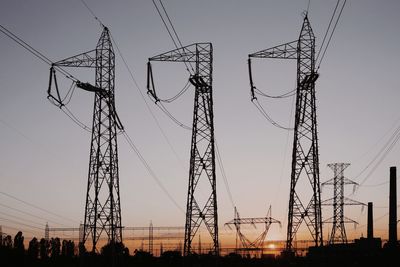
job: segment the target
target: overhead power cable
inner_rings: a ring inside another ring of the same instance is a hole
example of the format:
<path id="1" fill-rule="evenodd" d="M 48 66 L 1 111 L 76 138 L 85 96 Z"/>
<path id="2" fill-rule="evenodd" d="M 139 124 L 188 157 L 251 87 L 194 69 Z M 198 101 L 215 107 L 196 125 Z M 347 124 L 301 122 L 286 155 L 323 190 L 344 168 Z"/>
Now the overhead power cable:
<path id="1" fill-rule="evenodd" d="M 37 231 L 33 232 L 33 230 L 29 230 L 22 228 L 18 228 L 4 224 L 1 225 L 1 226 L 7 229 L 11 229 L 17 231 L 17 232 L 20 231 L 23 233 L 28 233 L 33 234 L 34 237 L 36 233 L 37 235 Z M 3 235 L 10 235 L 10 236 L 12 235 L 3 231 Z M 28 237 L 24 235 L 25 238 L 29 238 Z M 30 237 L 29 239 L 31 239 Z"/>
<path id="2" fill-rule="evenodd" d="M 28 222 L 36 225 L 43 226 L 44 224 L 45 223 L 41 223 L 37 222 L 24 218 L 14 215 L 1 211 L 0 210 L 0 214 L 5 215 L 3 216 L 11 217 L 11 218 L 26 222 Z"/>
<path id="3" fill-rule="evenodd" d="M 342 14 L 342 12 L 346 4 L 347 0 L 344 0 L 343 5 L 341 7 L 340 11 L 333 28 L 331 32 L 330 36 L 323 52 L 320 60 L 318 64 L 317 71 L 318 71 L 323 60 L 332 38 L 338 23 Z M 334 15 L 336 11 L 336 7 L 334 13 Z M 338 0 L 339 3 L 340 0 Z M 328 28 L 329 30 L 329 27 Z M 321 48 L 322 50 L 322 47 Z M 318 54 L 319 56 L 319 53 Z"/>
<path id="4" fill-rule="evenodd" d="M 0 31 L 20 46 L 26 50 L 46 64 L 52 66 L 53 62 L 47 57 L 43 54 L 34 48 L 26 42 L 6 28 L 0 24 Z M 83 123 L 68 109 L 64 106 L 61 106 L 60 109 L 76 124 L 85 130 L 91 129 Z M 79 81 L 75 77 L 64 69 L 58 66 L 54 66 L 54 68 L 61 73 L 68 79 L 72 80 L 74 85 L 74 82 Z M 64 100 L 68 98 L 67 102 L 69 102 L 72 96 L 74 89 L 72 85 L 70 89 L 64 98 Z M 51 99 L 48 100 L 54 104 Z"/>
<path id="5" fill-rule="evenodd" d="M 101 27 L 104 28 L 104 24 L 102 22 L 96 15 L 93 11 L 86 3 L 84 0 L 81 0 L 82 3 L 91 14 L 94 18 L 97 22 L 98 21 Z"/>
<path id="6" fill-rule="evenodd" d="M 142 155 L 128 134 L 124 131 L 123 134 L 128 144 L 133 150 L 136 154 L 141 162 L 144 166 L 151 177 L 155 180 L 158 185 L 167 196 L 182 213 L 185 214 L 184 210 L 182 208 L 172 196 L 169 192 L 155 173 L 151 167 Z"/>
<path id="7" fill-rule="evenodd" d="M 66 220 L 76 223 L 77 223 L 76 221 L 61 215 L 55 213 L 51 211 L 40 207 L 28 202 L 14 196 L 10 194 L 3 192 L 0 191 L 0 194 L 2 194 L 8 197 L 18 201 L 24 204 L 42 211 L 52 215 L 60 218 Z"/>
<path id="8" fill-rule="evenodd" d="M 252 102 L 255 106 L 260 112 L 267 120 L 268 121 L 273 125 L 278 128 L 285 130 L 294 130 L 294 128 L 286 127 L 281 125 L 271 118 L 266 111 L 258 101 L 256 98 L 252 100 Z"/>
<path id="9" fill-rule="evenodd" d="M 375 171 L 390 152 L 395 146 L 399 140 L 400 138 L 400 124 L 384 145 L 372 159 L 355 178 L 359 177 L 368 170 L 370 171 L 367 174 L 359 184 L 359 186 L 363 186 L 364 184 L 371 176 Z M 371 186 L 379 186 L 388 183 L 388 181 L 374 185 L 368 185 Z M 353 191 L 352 195 L 355 193 Z"/>
<path id="10" fill-rule="evenodd" d="M 43 220 L 47 222 L 51 222 L 51 223 L 63 226 L 68 226 L 60 223 L 47 218 L 41 217 L 36 215 L 19 209 L 0 203 L 0 206 L 2 206 L 8 209 L 19 212 L 20 213 L 33 217 L 39 219 Z"/>
<path id="11" fill-rule="evenodd" d="M 233 208 L 235 208 L 236 205 L 235 205 L 228 181 L 223 163 L 217 142 L 215 138 L 215 144 L 217 161 L 220 167 L 220 171 L 224 181 L 225 187 L 227 191 L 230 202 Z"/>
<path id="12" fill-rule="evenodd" d="M 3 218 L 0 217 L 0 220 L 7 221 L 13 223 L 17 225 L 20 225 L 25 226 L 32 229 L 36 229 L 42 231 L 44 231 L 44 228 L 41 228 L 31 225 L 17 221 L 11 219 Z"/>
<path id="13" fill-rule="evenodd" d="M 54 63 L 50 60 L 50 59 L 33 47 L 16 35 L 6 28 L 4 26 L 0 25 L 0 31 L 16 43 L 46 64 L 50 66 Z M 62 73 L 65 77 L 75 81 L 77 80 L 75 77 L 68 72 L 62 68 L 57 66 L 57 70 Z"/>
<path id="14" fill-rule="evenodd" d="M 152 0 L 153 4 L 157 11 L 172 41 L 177 49 L 179 49 L 183 47 L 183 45 L 178 35 L 166 10 L 164 4 L 163 6 L 162 0 L 158 0 L 161 6 L 166 17 L 166 19 L 165 19 L 156 3 L 155 4 L 155 0 Z M 187 71 L 191 74 L 193 73 L 191 72 L 195 72 L 193 67 L 191 63 L 184 62 Z M 171 31 L 171 29 L 174 34 L 174 37 Z M 169 24 L 165 21 L 168 20 Z"/>
<path id="15" fill-rule="evenodd" d="M 287 98 L 292 96 L 296 95 L 296 89 L 294 89 L 290 91 L 283 94 L 274 96 L 272 95 L 267 94 L 258 89 L 259 88 L 254 87 L 254 92 L 259 95 L 270 98 L 277 99 Z"/>
<path id="16" fill-rule="evenodd" d="M 324 46 L 326 39 L 327 36 L 330 30 L 331 25 L 334 18 L 336 14 L 337 9 L 340 2 L 340 0 L 338 0 L 335 7 L 330 20 L 326 31 L 323 38 L 320 48 L 317 54 L 317 56 L 315 60 L 317 62 L 319 58 L 320 52 L 321 54 L 322 49 Z"/>

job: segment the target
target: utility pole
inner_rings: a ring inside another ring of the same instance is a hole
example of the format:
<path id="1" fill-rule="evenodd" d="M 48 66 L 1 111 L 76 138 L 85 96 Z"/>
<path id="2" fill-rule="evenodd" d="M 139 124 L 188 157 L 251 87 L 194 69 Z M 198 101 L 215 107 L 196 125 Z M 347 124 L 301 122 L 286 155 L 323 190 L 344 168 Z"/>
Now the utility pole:
<path id="1" fill-rule="evenodd" d="M 339 243 L 346 244 L 347 240 L 346 230 L 344 224 L 347 223 L 357 223 L 357 222 L 344 216 L 344 205 L 361 205 L 365 206 L 365 204 L 351 199 L 344 196 L 344 186 L 350 184 L 354 185 L 358 185 L 357 183 L 351 180 L 344 177 L 344 170 L 351 165 L 348 163 L 332 163 L 327 166 L 333 170 L 333 178 L 323 183 L 322 182 L 322 186 L 329 185 L 333 185 L 333 198 L 328 199 L 322 202 L 322 205 L 328 205 L 333 206 L 333 217 L 323 222 L 330 222 L 333 224 L 331 233 L 329 239 L 329 244 L 335 244 Z"/>
<path id="2" fill-rule="evenodd" d="M 151 64 L 150 62 L 155 61 L 183 62 L 190 65 L 194 63 L 195 67 L 190 76 L 189 81 L 195 88 L 190 161 L 185 230 L 184 253 L 185 257 L 193 252 L 192 247 L 192 243 L 199 228 L 203 221 L 211 236 L 213 245 L 212 251 L 214 255 L 219 255 L 218 226 L 217 206 L 216 183 L 215 158 L 214 119 L 213 111 L 212 84 L 212 73 L 213 51 L 211 43 L 196 43 L 183 47 L 155 56 L 149 59 L 148 68 L 148 93 L 153 97 L 156 102 L 160 101 L 155 92 Z M 200 179 L 210 185 L 200 189 L 209 197 L 202 203 L 196 194 L 199 190 L 198 186 Z"/>
<path id="3" fill-rule="evenodd" d="M 91 252 L 98 252 L 97 244 L 100 238 L 105 235 L 112 247 L 112 251 L 115 252 L 115 243 L 122 242 L 121 215 L 119 184 L 118 152 L 117 147 L 117 129 L 122 131 L 123 127 L 119 119 L 115 109 L 114 87 L 115 79 L 115 56 L 108 27 L 104 27 L 99 40 L 97 44 L 96 49 L 67 58 L 57 62 L 52 65 L 50 77 L 49 96 L 60 108 L 64 105 L 59 96 L 58 88 L 55 73 L 55 68 L 60 67 L 70 67 L 95 68 L 95 85 L 76 81 L 76 86 L 80 88 L 94 93 L 94 108 L 91 135 L 91 139 L 89 167 L 85 211 L 82 238 L 80 241 L 80 251 L 83 252 L 85 243 L 90 238 L 92 242 Z M 53 79 L 56 86 L 58 97 L 53 96 L 50 92 L 52 80 Z"/>
<path id="4" fill-rule="evenodd" d="M 252 101 L 256 99 L 255 94 L 255 89 L 251 75 L 251 58 L 261 58 L 292 59 L 297 60 L 297 80 L 294 134 L 292 157 L 291 176 L 288 219 L 286 249 L 289 255 L 293 253 L 293 240 L 303 221 L 309 230 L 313 239 L 315 246 L 323 246 L 322 224 L 319 167 L 319 160 L 317 130 L 316 101 L 315 92 L 315 83 L 319 76 L 315 69 L 315 38 L 308 18 L 306 13 L 304 19 L 300 34 L 297 40 L 257 52 L 249 55 L 249 67 L 252 97 Z M 296 188 L 299 183 L 302 184 L 309 184 L 312 188 L 305 193 Z"/>
<path id="5" fill-rule="evenodd" d="M 345 223 L 357 223 L 357 222 L 344 216 L 344 205 L 361 205 L 365 206 L 365 204 L 348 198 L 344 196 L 344 186 L 350 184 L 354 185 L 358 185 L 357 183 L 351 180 L 344 177 L 344 170 L 351 164 L 347 163 L 334 163 L 326 165 L 334 171 L 334 177 L 326 182 L 322 183 L 322 186 L 329 185 L 333 185 L 333 198 L 323 201 L 322 205 L 333 205 L 333 217 L 323 222 L 332 222 L 333 224 L 332 229 L 329 240 L 329 244 L 343 243 L 347 243 L 347 237 L 345 227 Z"/>

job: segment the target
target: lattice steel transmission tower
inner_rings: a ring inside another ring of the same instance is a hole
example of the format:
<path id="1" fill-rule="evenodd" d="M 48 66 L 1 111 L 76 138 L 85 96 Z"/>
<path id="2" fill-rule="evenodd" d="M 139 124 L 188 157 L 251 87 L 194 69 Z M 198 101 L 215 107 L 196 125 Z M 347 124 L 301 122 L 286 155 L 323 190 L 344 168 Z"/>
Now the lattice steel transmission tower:
<path id="1" fill-rule="evenodd" d="M 333 215 L 334 216 L 323 222 L 329 222 L 333 223 L 332 229 L 329 240 L 329 244 L 342 243 L 347 243 L 347 237 L 345 229 L 345 223 L 357 223 L 357 222 L 344 216 L 344 206 L 347 205 L 365 205 L 365 204 L 348 198 L 344 196 L 344 185 L 358 185 L 357 183 L 351 180 L 344 177 L 344 170 L 351 164 L 347 163 L 333 163 L 326 165 L 333 170 L 334 174 L 333 178 L 323 183 L 322 182 L 322 186 L 329 185 L 333 185 L 333 198 L 323 201 L 322 205 L 333 205 Z"/>
<path id="2" fill-rule="evenodd" d="M 156 102 L 159 101 L 154 89 L 152 70 L 150 62 L 155 61 L 183 62 L 190 65 L 194 63 L 195 67 L 190 76 L 189 81 L 195 88 L 194 106 L 192 130 L 189 176 L 185 230 L 184 253 L 185 256 L 192 253 L 192 243 L 197 232 L 203 221 L 210 234 L 212 239 L 213 245 L 212 251 L 215 255 L 219 255 L 218 226 L 216 184 L 214 129 L 214 123 L 212 89 L 212 73 L 213 51 L 211 43 L 196 43 L 183 47 L 155 56 L 149 59 L 148 70 L 148 92 L 154 98 Z M 205 180 L 209 182 L 209 188 L 202 188 L 208 197 L 204 204 L 198 202 L 197 187 L 200 180 Z"/>
<path id="3" fill-rule="evenodd" d="M 316 106 L 315 89 L 315 83 L 319 75 L 315 69 L 315 38 L 307 15 L 305 15 L 299 38 L 297 40 L 260 51 L 249 55 L 249 68 L 251 71 L 251 58 L 261 58 L 292 59 L 297 60 L 297 78 L 296 101 L 294 133 L 294 137 L 292 157 L 291 178 L 289 204 L 286 251 L 292 252 L 293 246 L 293 240 L 301 224 L 305 222 L 312 236 L 315 246 L 323 246 L 320 188 L 317 128 Z M 300 194 L 300 190 L 296 190 L 296 186 L 300 183 L 308 183 L 311 187 L 310 194 L 304 193 Z M 256 99 L 252 79 L 250 79 L 251 85 L 252 100 Z"/>
<path id="4" fill-rule="evenodd" d="M 121 216 L 119 182 L 118 154 L 117 145 L 117 130 L 124 130 L 115 110 L 114 86 L 115 78 L 115 56 L 108 27 L 104 27 L 99 40 L 97 44 L 96 49 L 70 57 L 54 63 L 51 69 L 50 84 L 54 78 L 58 97 L 50 94 L 50 87 L 49 90 L 49 97 L 61 107 L 65 105 L 59 97 L 54 68 L 55 67 L 70 67 L 95 68 L 95 85 L 76 81 L 76 86 L 85 90 L 95 92 L 94 103 L 93 120 L 92 124 L 90 154 L 84 224 L 83 227 L 82 240 L 80 240 L 80 248 L 82 248 L 88 239 L 92 239 L 92 252 L 97 251 L 97 243 L 102 236 L 106 235 L 109 243 L 113 245 L 117 242 L 122 242 Z"/>
<path id="5" fill-rule="evenodd" d="M 253 218 L 241 218 L 235 206 L 234 213 L 234 219 L 224 224 L 230 228 L 232 224 L 236 230 L 236 253 L 241 252 L 253 252 L 251 251 L 257 252 L 261 251 L 262 253 L 264 241 L 271 225 L 275 223 L 281 225 L 281 222 L 271 217 L 271 209 L 270 207 L 265 217 Z M 264 230 L 258 235 L 256 239 L 252 241 L 242 233 L 241 229 L 241 225 L 252 225 L 255 227 L 256 224 L 264 224 Z M 241 244 L 237 243 L 239 238 L 240 243 Z"/>

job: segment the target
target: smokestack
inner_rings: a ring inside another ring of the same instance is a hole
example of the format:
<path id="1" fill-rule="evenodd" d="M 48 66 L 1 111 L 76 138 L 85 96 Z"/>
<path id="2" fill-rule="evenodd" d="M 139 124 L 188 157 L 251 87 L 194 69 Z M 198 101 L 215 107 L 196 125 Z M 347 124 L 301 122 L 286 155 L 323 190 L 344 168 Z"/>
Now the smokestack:
<path id="1" fill-rule="evenodd" d="M 397 195 L 396 191 L 397 187 L 396 182 L 397 177 L 396 172 L 396 167 L 390 167 L 390 182 L 389 203 L 389 238 L 388 245 L 392 247 L 393 245 L 393 247 L 397 246 Z"/>
<path id="2" fill-rule="evenodd" d="M 374 235 L 373 234 L 373 204 L 372 202 L 368 202 L 368 211 L 367 232 L 367 238 L 369 239 L 373 239 Z"/>

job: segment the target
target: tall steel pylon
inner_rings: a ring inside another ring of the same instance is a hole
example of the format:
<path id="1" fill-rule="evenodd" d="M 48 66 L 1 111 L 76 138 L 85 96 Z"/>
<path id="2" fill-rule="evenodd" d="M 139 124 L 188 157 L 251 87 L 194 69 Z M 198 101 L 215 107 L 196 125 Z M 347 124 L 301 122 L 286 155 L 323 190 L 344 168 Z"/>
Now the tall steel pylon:
<path id="1" fill-rule="evenodd" d="M 249 55 L 249 70 L 251 70 L 251 58 L 262 58 L 293 59 L 297 60 L 297 78 L 296 101 L 294 133 L 294 137 L 292 158 L 290 192 L 287 233 L 286 251 L 293 252 L 293 240 L 301 224 L 305 222 L 312 236 L 315 246 L 323 246 L 320 188 L 319 165 L 316 108 L 315 87 L 315 83 L 319 75 L 315 69 L 315 38 L 307 15 L 305 15 L 299 38 L 297 40 L 280 45 L 254 53 Z M 309 194 L 296 190 L 297 182 L 305 183 L 309 183 L 312 192 Z M 253 85 L 251 80 L 252 100 L 256 99 Z"/>
<path id="2" fill-rule="evenodd" d="M 121 216 L 119 184 L 118 152 L 117 147 L 117 130 L 124 130 L 115 110 L 114 86 L 115 80 L 115 56 L 108 27 L 104 27 L 99 40 L 97 44 L 96 49 L 76 55 L 54 63 L 51 70 L 50 85 L 53 78 L 57 88 L 54 67 L 72 67 L 95 68 L 95 85 L 76 81 L 76 86 L 85 90 L 90 91 L 95 93 L 94 101 L 93 122 L 92 122 L 89 167 L 84 221 L 82 237 L 80 241 L 80 248 L 84 247 L 85 243 L 88 239 L 92 239 L 92 252 L 98 251 L 96 246 L 101 236 L 106 235 L 109 243 L 114 244 L 122 241 Z M 49 94 L 49 97 L 56 102 L 61 107 L 64 105 L 60 99 Z"/>
<path id="3" fill-rule="evenodd" d="M 185 230 L 184 253 L 185 256 L 192 253 L 192 243 L 201 224 L 203 221 L 211 236 L 213 244 L 212 252 L 216 255 L 219 254 L 217 205 L 216 184 L 215 155 L 214 123 L 212 89 L 212 73 L 213 51 L 211 43 L 196 43 L 191 45 L 179 48 L 153 57 L 149 59 L 148 72 L 148 92 L 154 98 L 156 102 L 160 101 L 155 92 L 150 61 L 157 61 L 182 62 L 189 65 L 194 64 L 195 68 L 191 74 L 189 81 L 195 88 L 193 119 L 190 158 L 189 178 L 187 202 Z M 197 201 L 198 184 L 200 180 L 209 181 L 209 188 L 202 188 L 202 192 L 208 194 L 208 198 L 203 205 Z"/>
<path id="4" fill-rule="evenodd" d="M 333 198 L 323 201 L 322 205 L 333 205 L 333 215 L 334 216 L 323 222 L 329 222 L 333 223 L 332 229 L 329 240 L 329 244 L 342 243 L 347 243 L 347 237 L 345 229 L 345 223 L 357 223 L 357 222 L 344 216 L 344 205 L 366 205 L 360 202 L 355 201 L 344 196 L 344 185 L 358 185 L 357 183 L 351 180 L 344 177 L 344 170 L 351 164 L 347 163 L 333 163 L 326 165 L 333 170 L 334 174 L 333 178 L 323 183 L 322 182 L 322 186 L 329 185 L 333 185 L 334 189 L 333 190 L 334 195 Z"/>

